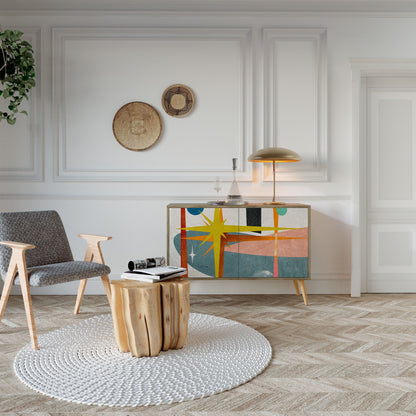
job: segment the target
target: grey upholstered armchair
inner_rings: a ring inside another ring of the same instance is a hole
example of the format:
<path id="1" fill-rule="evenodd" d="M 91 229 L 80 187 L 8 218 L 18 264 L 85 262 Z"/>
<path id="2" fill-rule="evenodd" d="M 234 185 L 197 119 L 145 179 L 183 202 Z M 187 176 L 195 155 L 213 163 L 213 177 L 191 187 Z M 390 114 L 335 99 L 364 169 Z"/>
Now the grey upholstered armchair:
<path id="1" fill-rule="evenodd" d="M 4 286 L 0 301 L 0 321 L 1 321 L 11 289 L 16 277 L 19 277 L 31 339 L 33 349 L 39 349 L 37 340 L 29 286 L 45 286 L 72 281 L 80 280 L 74 313 L 78 313 L 88 277 L 101 276 L 108 299 L 111 305 L 111 292 L 108 274 L 112 271 L 104 263 L 99 242 L 111 239 L 111 237 L 81 234 L 79 236 L 87 240 L 87 248 L 84 261 L 74 261 L 67 237 L 61 219 L 56 211 L 32 211 L 30 212 L 16 212 L 0 213 L 0 274 L 4 281 Z"/>

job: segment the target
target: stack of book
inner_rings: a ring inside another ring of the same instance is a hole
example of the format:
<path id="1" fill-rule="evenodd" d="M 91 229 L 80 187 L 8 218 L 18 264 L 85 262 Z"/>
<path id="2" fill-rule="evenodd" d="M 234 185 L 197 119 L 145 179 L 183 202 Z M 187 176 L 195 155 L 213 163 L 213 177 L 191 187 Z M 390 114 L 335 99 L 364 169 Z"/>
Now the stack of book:
<path id="1" fill-rule="evenodd" d="M 122 279 L 126 279 L 147 282 L 153 283 L 154 282 L 158 282 L 170 279 L 176 277 L 184 275 L 188 272 L 185 268 L 173 266 L 162 266 L 160 267 L 154 267 L 142 269 L 137 269 L 124 272 L 121 276 Z"/>

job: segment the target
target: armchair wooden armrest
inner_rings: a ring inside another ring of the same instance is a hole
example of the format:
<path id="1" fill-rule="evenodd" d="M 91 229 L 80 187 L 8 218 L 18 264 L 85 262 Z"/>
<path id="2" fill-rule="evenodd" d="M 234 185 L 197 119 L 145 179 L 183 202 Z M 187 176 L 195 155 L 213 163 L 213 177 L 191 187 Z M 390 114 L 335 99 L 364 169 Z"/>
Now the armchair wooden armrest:
<path id="1" fill-rule="evenodd" d="M 28 249 L 34 249 L 35 247 L 34 245 L 30 244 L 23 243 L 19 242 L 7 241 L 0 241 L 0 244 L 7 246 L 13 249 L 16 249 L 24 251 Z"/>
<path id="2" fill-rule="evenodd" d="M 87 234 L 79 234 L 78 236 L 81 238 L 85 239 L 88 242 L 96 243 L 97 242 L 106 241 L 112 239 L 112 237 L 108 236 L 97 235 Z"/>
<path id="3" fill-rule="evenodd" d="M 99 235 L 85 234 L 79 234 L 78 236 L 84 239 L 87 243 L 87 247 L 85 256 L 84 261 L 88 261 L 91 262 L 95 257 L 95 262 L 99 263 L 104 264 L 104 262 L 100 246 L 100 242 L 109 240 L 113 237 Z"/>

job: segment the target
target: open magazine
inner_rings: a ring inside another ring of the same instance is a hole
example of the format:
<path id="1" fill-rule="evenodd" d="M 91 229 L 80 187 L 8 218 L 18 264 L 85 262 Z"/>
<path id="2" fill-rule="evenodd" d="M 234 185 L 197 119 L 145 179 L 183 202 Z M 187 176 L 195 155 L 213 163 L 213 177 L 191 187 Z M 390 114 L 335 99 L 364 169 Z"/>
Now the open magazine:
<path id="1" fill-rule="evenodd" d="M 130 273 L 141 274 L 142 274 L 154 276 L 159 276 L 163 277 L 180 272 L 182 272 L 186 271 L 186 269 L 181 267 L 171 266 L 162 266 L 158 267 L 154 267 L 145 269 L 136 269 L 128 272 Z"/>
<path id="2" fill-rule="evenodd" d="M 121 275 L 121 278 L 133 280 L 143 281 L 150 282 L 155 282 L 165 280 L 184 275 L 187 273 L 186 269 L 181 267 L 171 266 L 162 266 L 160 267 L 154 267 L 146 269 L 138 269 L 126 272 Z"/>

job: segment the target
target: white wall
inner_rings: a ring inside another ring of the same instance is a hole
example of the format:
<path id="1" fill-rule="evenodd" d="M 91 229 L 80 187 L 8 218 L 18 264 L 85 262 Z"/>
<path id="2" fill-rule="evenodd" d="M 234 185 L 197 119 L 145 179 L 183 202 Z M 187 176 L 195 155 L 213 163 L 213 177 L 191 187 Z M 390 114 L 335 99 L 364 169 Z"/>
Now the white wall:
<path id="1" fill-rule="evenodd" d="M 75 256 L 83 257 L 83 243 L 75 236 L 80 232 L 112 235 L 113 239 L 103 245 L 104 256 L 115 276 L 126 269 L 127 259 L 166 254 L 166 204 L 173 202 L 203 202 L 215 198 L 214 181 L 216 176 L 231 180 L 231 158 L 239 157 L 240 189 L 245 199 L 251 202 L 271 199 L 272 190 L 269 173 L 247 162 L 248 154 L 262 147 L 280 145 L 296 150 L 305 160 L 281 173 L 277 191 L 280 200 L 312 204 L 312 280 L 306 283 L 308 293 L 350 293 L 352 163 L 352 105 L 351 58 L 375 58 L 412 59 L 416 56 L 409 39 L 416 39 L 416 16 L 361 14 L 240 13 L 86 12 L 5 12 L 0 11 L 1 28 L 20 28 L 35 46 L 37 61 L 37 86 L 29 104 L 30 117 L 21 116 L 15 126 L 0 125 L 0 210 L 57 209 L 62 216 Z M 144 101 L 154 106 L 162 116 L 163 134 L 157 145 L 144 152 L 131 152 L 120 146 L 113 137 L 111 125 L 115 112 L 129 101 Z M 193 281 L 193 293 L 293 293 L 291 282 L 214 280 L 205 282 Z M 173 83 L 184 83 L 192 88 L 196 96 L 196 109 L 187 118 L 175 119 L 163 112 L 160 94 Z M 36 291 L 32 293 L 75 293 L 75 285 L 63 285 Z M 90 293 L 101 290 L 97 281 L 90 285 Z M 223 195 L 228 191 L 229 182 L 224 184 Z"/>

